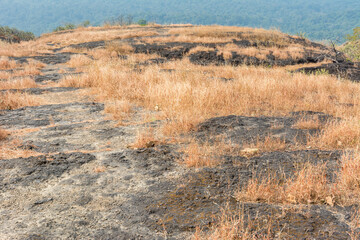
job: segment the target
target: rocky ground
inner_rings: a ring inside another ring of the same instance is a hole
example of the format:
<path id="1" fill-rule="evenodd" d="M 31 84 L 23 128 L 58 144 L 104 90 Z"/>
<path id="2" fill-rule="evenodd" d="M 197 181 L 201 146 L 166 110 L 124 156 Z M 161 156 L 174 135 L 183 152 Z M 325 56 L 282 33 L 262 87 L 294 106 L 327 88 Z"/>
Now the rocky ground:
<path id="1" fill-rule="evenodd" d="M 28 93 L 38 95 L 47 101 L 48 105 L 34 106 L 0 112 L 0 125 L 10 131 L 22 130 L 23 134 L 20 148 L 34 151 L 38 155 L 32 157 L 0 160 L 0 239 L 185 239 L 191 237 L 197 226 L 207 230 L 213 224 L 223 209 L 241 212 L 260 226 L 270 224 L 275 238 L 286 239 L 348 239 L 351 231 L 350 222 L 354 209 L 350 207 L 319 205 L 282 205 L 259 203 L 238 203 L 234 196 L 235 191 L 244 186 L 254 174 L 275 173 L 281 172 L 290 177 L 297 166 L 309 161 L 314 164 L 326 162 L 329 177 L 334 175 L 341 155 L 338 151 L 304 150 L 290 150 L 269 152 L 250 157 L 227 155 L 222 156 L 223 164 L 212 168 L 190 169 L 179 163 L 182 155 L 177 144 L 164 144 L 147 148 L 133 149 L 129 147 L 135 140 L 138 132 L 149 126 L 140 122 L 144 110 L 139 108 L 126 125 L 119 125 L 104 113 L 104 105 L 83 94 L 81 88 L 46 87 L 21 90 Z M 295 140 L 306 141 L 306 136 L 315 132 L 290 127 L 301 117 L 316 116 L 323 122 L 332 117 L 323 113 L 311 112 L 296 112 L 287 117 L 261 117 L 227 116 L 210 119 L 200 124 L 192 134 L 199 141 L 210 141 L 220 135 L 239 144 L 268 136 L 283 138 L 289 145 Z M 65 75 L 74 73 L 74 69 L 63 67 L 73 53 L 55 53 L 32 58 L 48 64 L 35 79 L 38 83 L 57 82 Z M 136 52 L 157 53 L 166 61 L 183 57 L 195 44 L 178 42 L 174 45 L 134 44 Z M 211 52 L 201 52 L 189 56 L 191 61 L 199 64 L 224 63 L 224 59 Z M 104 47 L 104 41 L 71 46 L 75 47 Z M 248 61 L 248 57 L 234 55 L 231 61 L 238 64 Z M 278 62 L 270 57 L 266 61 L 275 65 L 298 64 L 294 61 Z M 313 62 L 321 60 L 311 55 L 303 61 Z M 28 57 L 14 59 L 23 63 Z M 235 43 L 246 46 L 252 43 L 244 42 Z M 259 228 L 259 234 L 267 230 Z M 176 45 L 178 50 L 170 50 Z M 274 130 L 273 125 L 281 126 Z M 154 121 L 153 125 L 162 123 Z"/>

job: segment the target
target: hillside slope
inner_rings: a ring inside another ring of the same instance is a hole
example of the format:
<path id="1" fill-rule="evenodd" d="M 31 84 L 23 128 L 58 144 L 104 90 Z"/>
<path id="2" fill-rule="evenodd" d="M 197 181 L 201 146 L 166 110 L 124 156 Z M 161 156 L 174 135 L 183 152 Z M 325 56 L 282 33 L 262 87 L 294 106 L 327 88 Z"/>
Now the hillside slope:
<path id="1" fill-rule="evenodd" d="M 345 60 L 343 54 L 334 52 L 326 46 L 273 30 L 232 27 L 175 25 L 167 26 L 154 25 L 144 26 L 133 25 L 125 27 L 92 27 L 47 34 L 33 41 L 11 44 L 0 41 L 0 169 L 0 239 L 28 239 L 205 239 L 359 239 L 360 163 L 360 66 Z M 307 74 L 298 68 L 318 68 Z M 336 72 L 330 72 L 325 66 L 335 66 Z"/>

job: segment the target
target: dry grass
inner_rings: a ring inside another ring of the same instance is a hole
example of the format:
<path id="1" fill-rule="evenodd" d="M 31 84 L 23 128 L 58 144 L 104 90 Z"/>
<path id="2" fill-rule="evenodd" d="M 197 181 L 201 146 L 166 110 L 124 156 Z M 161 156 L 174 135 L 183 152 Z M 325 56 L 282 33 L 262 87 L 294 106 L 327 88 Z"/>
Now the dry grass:
<path id="1" fill-rule="evenodd" d="M 215 147 L 208 144 L 201 144 L 201 145 L 193 141 L 193 142 L 189 143 L 182 151 L 185 155 L 185 157 L 182 162 L 182 163 L 188 167 L 193 167 L 197 168 L 204 167 L 213 167 L 220 164 L 221 162 L 216 155 L 217 155 L 215 151 Z"/>
<path id="2" fill-rule="evenodd" d="M 240 240 L 251 240 L 262 239 L 264 240 L 269 239 L 273 239 L 271 232 L 271 221 L 267 221 L 267 223 L 260 223 L 260 221 L 252 220 L 248 216 L 247 220 L 243 211 L 239 211 L 239 213 L 235 214 L 228 210 L 223 210 L 221 215 L 215 225 L 211 227 L 210 231 L 204 233 L 201 229 L 197 228 L 196 231 L 192 237 L 193 240 Z"/>
<path id="3" fill-rule="evenodd" d="M 6 130 L 0 127 L 0 141 L 2 141 L 6 139 L 9 135 L 9 132 Z"/>
<path id="4" fill-rule="evenodd" d="M 323 164 L 316 165 L 306 164 L 303 168 L 296 172 L 294 177 L 285 180 L 278 176 L 269 176 L 260 180 L 256 177 L 251 179 L 248 183 L 246 187 L 236 194 L 239 201 L 265 202 L 270 203 L 281 203 L 306 204 L 327 203 L 329 198 L 333 198 L 332 187 L 328 184 L 325 171 L 327 165 Z"/>
<path id="5" fill-rule="evenodd" d="M 39 75 L 41 72 L 38 68 L 32 65 L 24 65 L 26 66 L 22 69 L 16 69 L 16 70 L 12 72 L 0 71 L 0 79 L 5 79 L 5 80 L 18 77 L 30 76 L 35 75 Z"/>
<path id="6" fill-rule="evenodd" d="M 30 88 L 34 88 L 38 86 L 35 81 L 31 78 L 27 77 L 23 78 L 19 78 L 11 80 L 1 81 L 0 82 L 0 90 L 9 89 L 21 89 Z"/>
<path id="7" fill-rule="evenodd" d="M 282 69 L 269 69 L 243 66 L 239 67 L 223 66 L 193 66 L 187 59 L 163 64 L 161 68 L 172 69 L 177 71 L 169 72 L 160 71 L 159 66 L 148 66 L 141 72 L 131 71 L 136 62 L 133 58 L 126 60 L 100 60 L 91 65 L 87 74 L 61 84 L 73 86 L 91 87 L 100 95 L 109 100 L 123 100 L 152 109 L 155 105 L 159 105 L 168 121 L 169 126 L 164 126 L 171 134 L 175 134 L 188 131 L 204 120 L 211 117 L 231 114 L 252 116 L 265 115 L 285 115 L 293 111 L 311 110 L 323 112 L 344 118 L 359 117 L 360 109 L 357 103 L 360 102 L 360 85 L 347 81 L 339 81 L 334 77 L 328 75 L 314 76 L 309 76 L 299 73 L 291 74 Z M 224 82 L 218 77 L 234 77 L 235 80 Z M 348 106 L 336 104 L 339 102 L 349 104 Z M 214 77 L 210 81 L 209 77 Z"/>
<path id="8" fill-rule="evenodd" d="M 66 64 L 70 67 L 77 68 L 89 65 L 92 61 L 92 59 L 82 54 L 79 54 L 71 56 L 71 58 Z"/>
<path id="9" fill-rule="evenodd" d="M 318 148 L 325 149 L 340 149 L 355 148 L 359 146 L 360 142 L 360 123 L 357 117 L 341 121 L 334 121 L 329 123 L 324 126 L 322 132 L 317 136 L 310 137 L 308 145 Z"/>
<path id="10" fill-rule="evenodd" d="M 284 139 L 271 137 L 272 136 L 268 136 L 264 138 L 266 139 L 260 140 L 258 137 L 255 143 L 245 144 L 243 145 L 243 149 L 240 153 L 240 155 L 242 155 L 246 157 L 252 157 L 261 153 L 262 152 L 266 152 L 281 151 L 285 150 L 287 146 Z"/>
<path id="11" fill-rule="evenodd" d="M 108 113 L 112 115 L 116 120 L 120 120 L 120 121 L 127 118 L 132 111 L 132 108 L 131 103 L 128 102 L 124 100 L 116 100 L 106 104 L 104 109 L 105 113 Z"/>
<path id="12" fill-rule="evenodd" d="M 193 48 L 189 51 L 188 55 L 199 52 L 204 51 L 204 52 L 213 51 L 216 49 L 212 48 L 211 48 L 203 46 L 198 46 L 194 48 Z"/>
<path id="13" fill-rule="evenodd" d="M 326 168 L 326 164 L 319 164 L 315 165 L 308 163 L 298 170 L 292 178 L 286 178 L 279 176 L 269 176 L 261 179 L 257 177 L 252 178 L 244 188 L 236 194 L 237 200 L 242 201 L 294 204 L 326 204 L 331 206 L 336 205 L 350 205 L 358 203 L 360 199 L 360 151 L 352 151 L 344 154 L 341 159 L 339 171 L 336 176 L 336 179 L 331 183 L 327 177 Z"/>
<path id="14" fill-rule="evenodd" d="M 184 155 L 184 159 L 180 162 L 184 164 L 188 167 L 193 167 L 197 168 L 206 167 L 213 167 L 218 165 L 222 163 L 222 156 L 236 156 L 243 155 L 244 151 L 242 147 L 229 141 L 222 137 L 218 137 L 211 142 L 199 142 L 194 139 L 183 139 L 181 140 L 187 144 L 180 150 Z"/>
<path id="15" fill-rule="evenodd" d="M 119 42 L 111 42 L 106 45 L 106 50 L 108 50 L 111 54 L 111 56 L 116 57 L 116 56 L 125 55 L 133 52 L 134 50 L 132 46 L 128 44 Z"/>
<path id="16" fill-rule="evenodd" d="M 22 157 L 25 158 L 32 156 L 37 156 L 41 154 L 30 150 L 22 149 L 19 147 L 22 145 L 22 141 L 18 139 L 12 139 L 12 140 L 0 142 L 0 160 L 3 159 L 10 159 Z"/>
<path id="17" fill-rule="evenodd" d="M 160 144 L 160 142 L 158 138 L 156 136 L 153 128 L 148 128 L 138 133 L 138 135 L 136 140 L 132 145 L 128 146 L 135 149 L 142 148 L 148 148 L 153 147 L 159 144 Z"/>
<path id="18" fill-rule="evenodd" d="M 94 27 L 82 28 L 76 29 L 72 31 L 66 31 L 58 33 L 51 33 L 42 35 L 37 41 L 39 43 L 45 43 L 50 42 L 64 46 L 86 42 L 97 41 L 108 41 L 116 39 L 125 39 L 152 36 L 158 35 L 158 33 L 154 31 L 149 30 L 149 27 L 118 27 L 109 27 L 105 28 L 101 27 Z M 107 31 L 101 31 L 105 29 Z"/>
<path id="19" fill-rule="evenodd" d="M 97 173 L 105 172 L 106 170 L 107 169 L 103 166 L 98 166 L 94 168 L 94 172 Z"/>
<path id="20" fill-rule="evenodd" d="M 299 120 L 292 126 L 292 128 L 299 129 L 319 129 L 321 128 L 321 124 L 318 118 L 308 119 L 304 118 Z"/>
<path id="21" fill-rule="evenodd" d="M 204 42 L 217 42 L 216 39 L 218 39 L 223 42 L 230 41 L 233 39 L 239 39 L 239 38 L 253 41 L 254 39 L 258 41 L 267 42 L 279 45 L 283 45 L 285 46 L 289 44 L 287 40 L 287 35 L 277 30 L 267 30 L 259 28 L 237 27 L 211 26 L 197 26 L 190 28 L 183 28 L 173 29 L 169 31 L 169 34 L 178 34 L 186 37 L 190 37 L 196 42 L 197 38 L 203 39 Z"/>
<path id="22" fill-rule="evenodd" d="M 6 93 L 0 93 L 0 110 L 11 110 L 19 108 L 26 106 L 34 106 L 40 104 L 39 100 L 35 96 L 24 93 L 17 92 L 13 93 L 9 92 L 4 92 Z"/>
<path id="23" fill-rule="evenodd" d="M 27 65 L 34 68 L 40 69 L 45 67 L 47 65 L 39 61 L 32 59 L 28 59 L 28 61 Z"/>
<path id="24" fill-rule="evenodd" d="M 17 67 L 18 67 L 18 66 L 15 60 L 9 60 L 9 58 L 7 57 L 1 57 L 0 60 L 0 69 L 4 70 L 7 69 L 13 69 Z"/>

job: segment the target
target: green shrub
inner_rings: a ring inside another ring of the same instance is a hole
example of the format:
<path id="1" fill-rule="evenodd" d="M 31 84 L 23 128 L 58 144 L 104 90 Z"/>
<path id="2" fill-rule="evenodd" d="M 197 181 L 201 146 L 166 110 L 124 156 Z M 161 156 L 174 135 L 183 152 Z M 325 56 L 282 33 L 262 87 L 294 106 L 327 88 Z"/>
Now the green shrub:
<path id="1" fill-rule="evenodd" d="M 146 26 L 147 25 L 147 21 L 143 19 L 140 19 L 138 22 L 139 25 L 142 26 Z"/>
<path id="2" fill-rule="evenodd" d="M 26 41 L 33 40 L 35 39 L 35 35 L 31 32 L 27 32 L 19 30 L 15 28 L 11 28 L 7 26 L 0 26 L 0 35 L 1 39 L 2 39 L 9 42 L 13 42 Z"/>
<path id="3" fill-rule="evenodd" d="M 67 30 L 72 30 L 76 28 L 76 25 L 75 25 L 71 23 L 68 23 L 64 24 L 64 26 L 61 25 L 55 28 L 53 31 L 54 32 L 62 31 Z"/>
<path id="4" fill-rule="evenodd" d="M 345 38 L 349 41 L 342 47 L 342 51 L 353 61 L 360 61 L 360 27 L 357 27 L 353 29 L 353 35 L 349 34 Z"/>

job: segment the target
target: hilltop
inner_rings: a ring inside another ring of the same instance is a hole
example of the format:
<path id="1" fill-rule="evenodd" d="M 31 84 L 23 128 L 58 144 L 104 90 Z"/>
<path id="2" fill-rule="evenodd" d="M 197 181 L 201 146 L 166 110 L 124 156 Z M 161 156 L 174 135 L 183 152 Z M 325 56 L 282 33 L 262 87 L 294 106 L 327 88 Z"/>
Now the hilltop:
<path id="1" fill-rule="evenodd" d="M 346 34 L 351 32 L 354 27 L 360 25 L 360 3 L 356 0 L 295 0 L 291 1 L 283 0 L 273 0 L 270 5 L 266 0 L 251 1 L 247 0 L 237 0 L 209 1 L 199 0 L 195 1 L 187 0 L 178 1 L 174 0 L 136 0 L 130 1 L 120 0 L 116 1 L 82 0 L 75 1 L 66 0 L 60 1 L 38 0 L 39 1 L 29 0 L 25 3 L 21 0 L 3 0 L 0 4 L 0 24 L 33 32 L 38 35 L 42 33 L 51 31 L 60 25 L 67 23 L 79 24 L 87 20 L 96 25 L 102 25 L 103 23 L 119 16 L 125 17 L 130 15 L 135 22 L 141 19 L 162 24 L 187 23 L 208 25 L 212 24 L 272 28 L 277 28 L 284 32 L 294 34 L 301 33 L 312 39 L 321 40 L 336 40 L 343 41 Z"/>
<path id="2" fill-rule="evenodd" d="M 15 43 L 0 42 L 0 213 L 0 236 L 4 239 L 294 239 L 302 238 L 346 239 L 359 237 L 360 155 L 358 148 L 360 141 L 360 64 L 349 60 L 348 56 L 334 48 L 313 42 L 303 37 L 289 35 L 276 30 L 266 30 L 261 28 L 153 24 L 146 26 L 133 25 L 129 26 L 81 27 L 76 29 L 45 34 L 34 40 Z"/>

